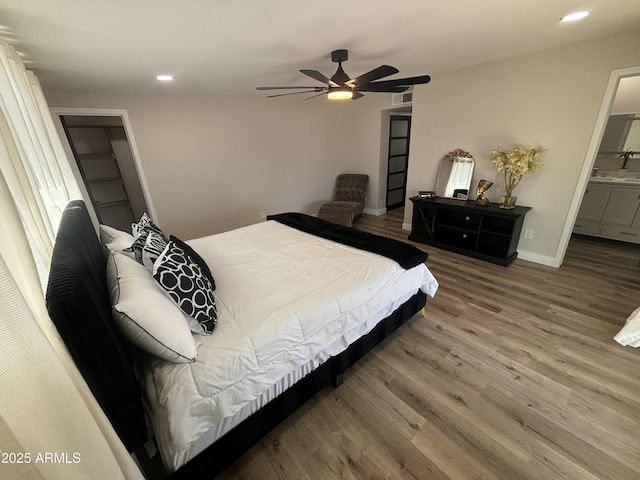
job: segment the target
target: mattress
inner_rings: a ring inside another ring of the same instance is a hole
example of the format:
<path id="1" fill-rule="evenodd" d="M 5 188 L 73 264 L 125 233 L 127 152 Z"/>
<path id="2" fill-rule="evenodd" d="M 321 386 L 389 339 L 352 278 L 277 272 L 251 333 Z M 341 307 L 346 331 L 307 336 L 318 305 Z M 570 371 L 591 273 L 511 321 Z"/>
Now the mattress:
<path id="1" fill-rule="evenodd" d="M 439 285 L 424 263 L 406 271 L 391 259 L 301 232 L 274 221 L 269 221 L 220 234 L 187 241 L 208 263 L 215 279 L 218 322 L 211 336 L 194 335 L 197 347 L 197 359 L 194 363 L 177 364 L 149 357 L 144 380 L 150 412 L 159 448 L 167 468 L 174 471 L 263 405 L 328 359 L 344 350 L 419 290 L 433 297 Z"/>

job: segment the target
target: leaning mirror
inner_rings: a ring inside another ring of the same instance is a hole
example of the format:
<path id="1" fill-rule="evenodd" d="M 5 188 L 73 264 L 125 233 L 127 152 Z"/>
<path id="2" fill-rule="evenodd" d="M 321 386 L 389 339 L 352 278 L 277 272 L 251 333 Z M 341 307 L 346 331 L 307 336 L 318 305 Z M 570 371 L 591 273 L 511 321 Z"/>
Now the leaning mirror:
<path id="1" fill-rule="evenodd" d="M 474 169 L 475 163 L 474 159 L 470 153 L 463 150 L 458 149 L 447 154 L 443 159 L 440 166 L 436 187 L 436 195 L 440 197 L 461 199 L 466 200 L 468 196 Z"/>

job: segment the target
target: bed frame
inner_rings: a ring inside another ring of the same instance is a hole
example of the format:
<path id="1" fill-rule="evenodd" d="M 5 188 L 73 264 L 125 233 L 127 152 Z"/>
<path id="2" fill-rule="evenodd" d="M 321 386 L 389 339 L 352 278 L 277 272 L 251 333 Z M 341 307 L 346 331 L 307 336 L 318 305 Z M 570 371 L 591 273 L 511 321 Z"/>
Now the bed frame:
<path id="1" fill-rule="evenodd" d="M 54 249 L 46 297 L 48 311 L 87 383 L 126 447 L 139 458 L 148 440 L 141 388 L 135 374 L 133 359 L 139 352 L 119 334 L 112 319 L 110 302 L 106 284 L 106 256 L 84 202 L 77 200 L 70 203 L 63 213 Z M 340 386 L 345 370 L 426 305 L 426 294 L 419 291 L 392 314 L 380 322 L 372 331 L 355 342 L 344 352 L 330 359 L 226 434 L 170 476 L 171 480 L 204 478 L 211 479 L 232 463 L 322 388 L 329 384 Z M 163 478 L 167 474 L 153 470 L 146 462 L 142 462 L 146 478 Z"/>

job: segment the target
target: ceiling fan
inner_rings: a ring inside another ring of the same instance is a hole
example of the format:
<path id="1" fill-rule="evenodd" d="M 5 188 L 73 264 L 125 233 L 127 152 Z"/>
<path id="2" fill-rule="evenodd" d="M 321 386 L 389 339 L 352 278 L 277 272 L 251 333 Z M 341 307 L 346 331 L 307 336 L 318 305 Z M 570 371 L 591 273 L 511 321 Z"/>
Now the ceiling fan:
<path id="1" fill-rule="evenodd" d="M 292 90 L 297 89 L 302 91 L 268 95 L 267 98 L 300 94 L 317 93 L 307 99 L 327 94 L 329 99 L 351 99 L 355 100 L 364 96 L 362 92 L 377 92 L 398 93 L 406 91 L 411 85 L 424 84 L 430 82 L 430 76 L 426 75 L 399 79 L 375 81 L 399 72 L 397 68 L 387 65 L 383 65 L 376 68 L 355 78 L 351 78 L 342 68 L 342 62 L 348 60 L 348 51 L 344 49 L 331 51 L 331 60 L 338 64 L 338 69 L 330 79 L 316 70 L 301 69 L 300 72 L 326 85 L 324 86 L 269 86 L 255 87 L 259 90 Z"/>

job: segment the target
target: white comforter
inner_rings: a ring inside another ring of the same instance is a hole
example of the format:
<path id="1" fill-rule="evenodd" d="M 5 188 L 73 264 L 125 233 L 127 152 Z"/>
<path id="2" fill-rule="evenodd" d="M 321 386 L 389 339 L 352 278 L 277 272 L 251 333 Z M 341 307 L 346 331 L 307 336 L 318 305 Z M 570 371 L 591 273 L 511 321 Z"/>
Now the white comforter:
<path id="1" fill-rule="evenodd" d="M 307 234 L 273 221 L 269 221 L 225 233 L 193 240 L 188 242 L 210 265 L 216 284 L 216 299 L 219 315 L 217 326 L 211 336 L 195 336 L 198 352 L 196 363 L 176 364 L 156 359 L 152 360 L 147 389 L 158 420 L 159 444 L 168 467 L 175 469 L 195 455 L 203 446 L 192 447 L 204 433 L 216 430 L 216 436 L 225 433 L 215 426 L 237 413 L 297 369 L 314 368 L 364 334 L 420 289 L 432 297 L 439 285 L 424 264 L 406 271 L 390 259 Z"/>

